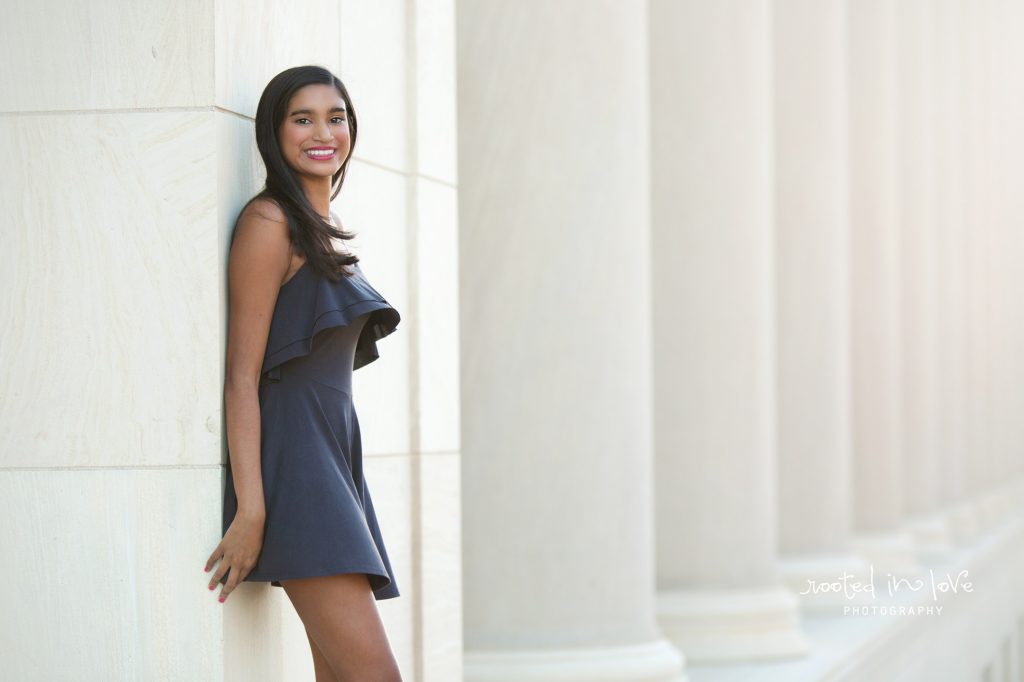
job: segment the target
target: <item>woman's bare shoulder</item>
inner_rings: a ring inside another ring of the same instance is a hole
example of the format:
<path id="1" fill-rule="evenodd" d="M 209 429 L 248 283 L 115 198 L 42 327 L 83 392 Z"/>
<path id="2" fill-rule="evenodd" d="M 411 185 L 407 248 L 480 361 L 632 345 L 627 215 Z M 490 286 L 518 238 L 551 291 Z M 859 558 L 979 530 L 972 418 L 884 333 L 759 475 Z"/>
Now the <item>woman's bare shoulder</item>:
<path id="1" fill-rule="evenodd" d="M 289 251 L 290 239 L 287 218 L 277 202 L 271 199 L 261 198 L 252 201 L 244 208 L 239 216 L 232 239 L 233 243 L 240 240 L 247 242 L 257 241 L 262 242 L 272 242 L 285 252 Z"/>
<path id="2" fill-rule="evenodd" d="M 236 225 L 229 256 L 229 272 L 236 271 L 245 272 L 248 277 L 268 274 L 279 283 L 289 269 L 292 258 L 288 224 L 283 212 L 275 201 L 261 198 L 250 203 L 242 212 Z"/>
<path id="3" fill-rule="evenodd" d="M 287 224 L 287 219 L 279 204 L 274 199 L 262 197 L 250 202 L 242 212 L 239 218 L 239 222 L 248 219 L 262 220 L 276 223 Z"/>

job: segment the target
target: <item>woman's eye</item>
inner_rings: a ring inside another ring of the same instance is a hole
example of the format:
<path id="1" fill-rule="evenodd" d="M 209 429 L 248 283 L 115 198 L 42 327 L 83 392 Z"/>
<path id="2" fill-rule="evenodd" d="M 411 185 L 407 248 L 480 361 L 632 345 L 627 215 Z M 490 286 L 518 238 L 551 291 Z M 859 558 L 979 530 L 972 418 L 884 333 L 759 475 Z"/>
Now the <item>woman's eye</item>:
<path id="1" fill-rule="evenodd" d="M 340 121 L 341 122 L 345 122 L 347 118 L 341 117 L 333 117 L 332 120 Z M 301 123 L 305 121 L 309 121 L 309 119 L 307 118 L 301 118 L 294 121 L 297 123 Z"/>

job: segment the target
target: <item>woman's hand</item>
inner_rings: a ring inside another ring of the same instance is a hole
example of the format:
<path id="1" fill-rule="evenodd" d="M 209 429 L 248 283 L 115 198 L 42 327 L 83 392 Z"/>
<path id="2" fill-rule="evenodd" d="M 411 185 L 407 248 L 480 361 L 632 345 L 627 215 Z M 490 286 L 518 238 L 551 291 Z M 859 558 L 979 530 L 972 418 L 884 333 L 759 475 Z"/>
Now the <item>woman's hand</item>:
<path id="1" fill-rule="evenodd" d="M 223 538 L 208 559 L 204 570 L 209 572 L 212 565 L 222 559 L 209 584 L 209 589 L 213 591 L 223 575 L 228 574 L 227 582 L 220 594 L 219 601 L 224 602 L 228 596 L 249 573 L 255 565 L 262 548 L 265 518 L 259 515 L 247 516 L 237 513 L 231 523 Z"/>

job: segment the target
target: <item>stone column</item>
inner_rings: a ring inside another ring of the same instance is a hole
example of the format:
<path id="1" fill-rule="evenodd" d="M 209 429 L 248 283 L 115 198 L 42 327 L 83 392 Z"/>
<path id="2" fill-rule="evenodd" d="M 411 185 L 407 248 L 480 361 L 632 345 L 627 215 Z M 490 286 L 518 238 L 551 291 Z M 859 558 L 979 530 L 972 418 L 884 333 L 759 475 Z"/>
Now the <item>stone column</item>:
<path id="1" fill-rule="evenodd" d="M 850 323 L 846 8 L 843 0 L 774 0 L 775 253 L 776 257 L 777 373 L 780 542 L 784 578 L 801 597 L 805 610 L 834 610 L 850 603 L 842 592 L 813 593 L 810 584 L 837 582 L 845 572 L 868 581 L 869 565 L 851 550 L 853 522 L 850 404 Z"/>
<path id="2" fill-rule="evenodd" d="M 938 417 L 939 411 L 938 345 L 937 340 L 939 325 L 937 290 L 938 283 L 936 234 L 936 169 L 934 92 L 936 73 L 931 50 L 934 16 L 930 3 L 919 0 L 908 0 L 896 4 L 898 59 L 897 69 L 900 211 L 902 234 L 902 288 L 903 430 L 906 500 L 906 508 L 918 553 L 926 558 L 944 554 L 950 550 L 951 537 L 947 521 L 940 511 L 942 464 L 937 454 L 940 450 Z"/>
<path id="3" fill-rule="evenodd" d="M 682 656 L 660 633 L 655 621 L 651 415 L 651 316 L 648 163 L 647 15 L 642 3 L 593 4 L 581 1 L 547 4 L 471 0 L 457 3 L 461 282 L 465 680 L 676 680 L 682 672 Z"/>
<path id="4" fill-rule="evenodd" d="M 773 236 L 772 60 L 771 5 L 767 0 L 732 0 L 720 2 L 657 0 L 651 3 L 652 172 L 655 416 L 656 420 L 659 623 L 692 661 L 800 655 L 807 649 L 799 629 L 797 599 L 782 585 L 777 566 L 777 512 L 775 442 L 775 354 Z"/>
<path id="5" fill-rule="evenodd" d="M 967 494 L 979 501 L 978 520 L 984 526 L 992 522 L 995 510 L 989 502 L 991 490 L 997 487 L 998 481 L 994 465 L 993 402 L 992 388 L 993 372 L 998 365 L 993 360 L 992 309 L 992 240 L 989 157 L 985 144 L 990 135 L 990 74 L 986 60 L 990 47 L 983 1 L 964 3 L 961 36 L 963 67 L 963 145 L 964 180 L 963 193 L 965 228 L 969 236 L 965 245 L 967 394 L 966 433 L 968 460 L 963 474 Z"/>
<path id="6" fill-rule="evenodd" d="M 1001 521 L 1010 510 L 1021 508 L 1022 493 L 1019 445 L 1024 436 L 1020 431 L 1019 385 L 1022 380 L 1018 345 L 1024 321 L 1019 318 L 1020 279 L 1019 273 L 1020 246 L 1014 246 L 1020 223 L 1022 193 L 1008 174 L 1021 173 L 1018 156 L 1024 151 L 1018 116 L 1023 106 L 1019 88 L 1005 87 L 1008 65 L 1022 63 L 1021 47 L 1013 34 L 1024 18 L 1019 7 L 997 0 L 979 0 L 964 6 L 965 112 L 968 136 L 965 142 L 966 183 L 965 196 L 971 241 L 968 264 L 970 274 L 970 330 L 969 374 L 971 378 L 970 413 L 971 459 L 966 479 L 977 502 L 978 521 L 987 528 Z"/>
<path id="7" fill-rule="evenodd" d="M 994 412 L 992 426 L 994 455 L 991 486 L 1003 488 L 1009 481 L 1021 481 L 1023 456 L 1021 450 L 1024 439 L 1024 397 L 1020 388 L 1024 383 L 1024 309 L 1020 304 L 1024 291 L 1020 265 L 1024 257 L 1024 193 L 1021 189 L 1021 179 L 1024 175 L 1024 131 L 1020 128 L 1024 109 L 1024 90 L 1021 86 L 1021 66 L 1024 56 L 1019 37 L 1024 21 L 1024 10 L 1019 3 L 1006 0 L 979 0 L 970 10 L 979 12 L 987 29 L 979 55 L 990 77 L 983 98 L 988 112 L 984 150 L 988 171 L 985 177 L 987 217 L 992 242 L 991 264 L 998 277 L 989 277 L 992 290 L 992 339 Z M 1015 502 L 1019 512 L 1024 496 L 1019 486 Z M 1006 504 L 997 504 L 992 518 L 1006 510 Z"/>
<path id="8" fill-rule="evenodd" d="M 932 17 L 931 56 L 927 57 L 933 66 L 935 78 L 933 92 L 935 171 L 935 222 L 936 276 L 935 280 L 937 403 L 936 454 L 939 462 L 938 501 L 946 518 L 954 542 L 966 542 L 976 534 L 977 521 L 972 499 L 967 498 L 965 485 L 968 463 L 966 420 L 968 407 L 966 364 L 967 312 L 965 308 L 967 235 L 964 230 L 965 223 L 963 191 L 965 177 L 963 146 L 963 64 L 960 44 L 963 20 L 962 0 L 939 0 L 928 4 Z"/>
<path id="9" fill-rule="evenodd" d="M 848 4 L 849 29 L 850 193 L 851 236 L 852 364 L 853 467 L 856 546 L 882 574 L 887 571 L 905 574 L 913 568 L 913 538 L 903 527 L 907 481 L 914 477 L 903 465 L 903 415 L 901 325 L 899 148 L 897 108 L 895 0 L 867 0 Z"/>

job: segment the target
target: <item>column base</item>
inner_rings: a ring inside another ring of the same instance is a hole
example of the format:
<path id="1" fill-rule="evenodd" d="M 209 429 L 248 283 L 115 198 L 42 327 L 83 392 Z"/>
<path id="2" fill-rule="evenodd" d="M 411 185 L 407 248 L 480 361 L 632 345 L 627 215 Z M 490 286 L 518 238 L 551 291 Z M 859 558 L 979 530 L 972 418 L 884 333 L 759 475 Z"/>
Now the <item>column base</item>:
<path id="1" fill-rule="evenodd" d="M 875 575 L 894 574 L 916 574 L 920 569 L 917 560 L 916 550 L 924 541 L 917 533 L 906 530 L 899 530 L 879 533 L 861 533 L 856 535 L 851 543 L 853 549 L 865 557 L 874 566 Z M 936 538 L 945 537 L 945 524 L 941 524 L 935 528 Z M 939 527 L 943 533 L 938 534 Z"/>
<path id="2" fill-rule="evenodd" d="M 874 579 L 872 564 L 863 556 L 852 552 L 844 553 L 805 555 L 786 555 L 779 561 L 780 573 L 785 585 L 792 591 L 799 601 L 802 612 L 809 615 L 842 615 L 844 607 L 869 605 L 874 601 L 869 590 L 857 590 L 857 583 L 866 586 L 872 584 Z"/>
<path id="3" fill-rule="evenodd" d="M 577 682 L 584 680 L 599 682 L 688 682 L 685 672 L 685 658 L 669 641 L 661 639 L 649 643 L 606 647 L 500 651 L 466 650 L 463 659 L 463 681 L 468 682 Z"/>
<path id="4" fill-rule="evenodd" d="M 681 590 L 659 592 L 657 600 L 658 622 L 666 636 L 683 651 L 690 662 L 727 662 L 747 660 L 770 660 L 805 656 L 809 651 L 809 645 L 800 629 L 799 616 L 799 602 L 789 590 L 780 586 L 757 589 Z"/>
<path id="5" fill-rule="evenodd" d="M 927 516 L 921 516 L 910 519 L 906 525 L 915 540 L 917 557 L 924 563 L 943 562 L 954 552 L 954 542 L 947 520 L 942 514 L 934 514 Z"/>
<path id="6" fill-rule="evenodd" d="M 1019 511 L 1019 504 L 1014 492 L 1014 488 L 1005 487 L 1000 489 L 992 491 L 985 495 L 979 504 L 983 509 L 983 517 L 987 528 L 995 527 L 1009 518 Z"/>
<path id="7" fill-rule="evenodd" d="M 993 513 L 994 509 L 990 504 L 990 500 L 984 498 L 982 499 L 969 501 L 958 504 L 945 513 L 947 526 L 953 543 L 958 546 L 963 546 L 971 544 L 978 539 L 985 530 L 993 525 Z"/>
<path id="8" fill-rule="evenodd" d="M 1009 515 L 1016 515 L 1024 512 L 1024 479 L 1019 479 L 1004 487 L 1005 492 L 1003 498 L 1007 504 Z"/>

